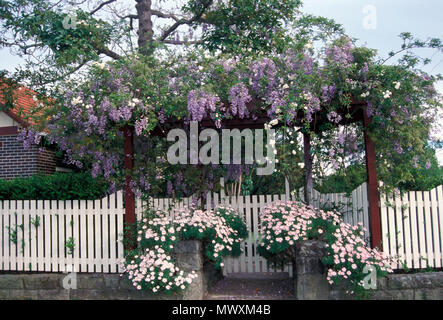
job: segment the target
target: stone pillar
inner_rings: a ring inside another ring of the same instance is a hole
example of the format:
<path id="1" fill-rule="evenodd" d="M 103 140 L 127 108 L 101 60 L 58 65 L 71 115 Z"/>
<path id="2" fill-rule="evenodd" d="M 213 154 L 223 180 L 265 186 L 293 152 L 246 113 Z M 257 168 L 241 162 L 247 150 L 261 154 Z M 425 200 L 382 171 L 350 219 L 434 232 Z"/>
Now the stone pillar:
<path id="1" fill-rule="evenodd" d="M 205 278 L 203 267 L 203 258 L 202 245 L 201 241 L 195 240 L 183 240 L 175 244 L 174 248 L 174 252 L 176 256 L 176 262 L 178 267 L 186 273 L 189 273 L 195 271 L 198 277 L 193 279 L 192 283 L 189 286 L 183 293 L 182 300 L 202 300 L 206 293 Z"/>
<path id="2" fill-rule="evenodd" d="M 326 279 L 326 269 L 321 262 L 322 257 L 325 255 L 325 243 L 317 240 L 309 240 L 298 242 L 296 245 L 295 267 L 294 274 L 296 296 L 298 300 L 325 300 L 329 298 L 329 293 L 330 289 L 329 284 Z"/>

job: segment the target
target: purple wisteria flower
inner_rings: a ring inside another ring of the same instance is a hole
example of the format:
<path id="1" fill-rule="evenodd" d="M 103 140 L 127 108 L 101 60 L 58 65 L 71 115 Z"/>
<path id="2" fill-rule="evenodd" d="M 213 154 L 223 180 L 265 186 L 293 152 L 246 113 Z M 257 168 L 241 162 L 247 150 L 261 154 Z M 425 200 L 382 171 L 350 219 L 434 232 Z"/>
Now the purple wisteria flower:
<path id="1" fill-rule="evenodd" d="M 187 100 L 188 102 L 187 107 L 193 121 L 200 121 L 206 116 L 208 112 L 215 112 L 217 103 L 220 103 L 220 98 L 204 92 L 203 91 L 191 90 L 188 94 Z"/>
<path id="2" fill-rule="evenodd" d="M 348 39 L 346 43 L 342 46 L 335 45 L 331 47 L 326 49 L 325 53 L 330 62 L 334 62 L 335 64 L 340 65 L 343 67 L 346 67 L 350 65 L 354 62 L 354 58 L 352 52 L 352 45 L 349 39 Z"/>
<path id="3" fill-rule="evenodd" d="M 331 112 L 327 115 L 327 117 L 330 122 L 338 124 L 342 119 L 341 115 L 337 114 L 337 112 L 333 111 Z"/>
<path id="4" fill-rule="evenodd" d="M 137 119 L 135 122 L 135 134 L 139 137 L 148 126 L 149 120 L 147 117 L 143 117 L 145 118 Z"/>
<path id="5" fill-rule="evenodd" d="M 247 117 L 249 114 L 246 104 L 250 102 L 252 98 L 249 94 L 248 88 L 242 83 L 239 83 L 231 88 L 229 92 L 229 99 L 231 103 L 231 111 L 233 115 L 237 115 L 237 113 L 242 120 L 246 114 Z"/>
<path id="6" fill-rule="evenodd" d="M 328 86 L 323 86 L 322 89 L 322 99 L 325 104 L 330 103 L 334 97 L 335 94 L 337 89 L 336 85 L 332 85 Z"/>

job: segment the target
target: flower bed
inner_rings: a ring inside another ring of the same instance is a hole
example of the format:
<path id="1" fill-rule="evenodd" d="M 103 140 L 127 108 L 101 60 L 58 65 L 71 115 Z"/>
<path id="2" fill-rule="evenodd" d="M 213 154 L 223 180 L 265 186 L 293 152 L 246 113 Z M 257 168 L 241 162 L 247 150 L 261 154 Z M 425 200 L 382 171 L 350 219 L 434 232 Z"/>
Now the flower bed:
<path id="1" fill-rule="evenodd" d="M 331 211 L 324 211 L 316 209 L 298 202 L 277 202 L 265 208 L 261 216 L 261 242 L 258 249 L 259 253 L 269 259 L 278 260 L 288 262 L 295 260 L 295 244 L 300 241 L 312 239 L 318 239 L 326 242 L 326 253 L 321 262 L 327 267 L 327 279 L 330 284 L 337 284 L 346 279 L 351 287 L 350 291 L 358 295 L 363 295 L 367 292 L 364 279 L 368 276 L 367 269 L 375 268 L 377 277 L 385 276 L 392 271 L 390 264 L 390 259 L 376 249 L 371 249 L 363 240 L 364 229 L 361 225 L 353 226 L 344 222 L 339 213 Z"/>
<path id="2" fill-rule="evenodd" d="M 149 211 L 138 227 L 138 248 L 128 254 L 124 264 L 125 271 L 135 287 L 140 290 L 149 290 L 155 293 L 163 292 L 168 293 L 178 292 L 187 288 L 198 275 L 193 271 L 187 273 L 178 267 L 174 258 L 174 247 L 178 241 L 192 239 L 201 240 L 203 244 L 204 257 L 215 265 L 219 270 L 223 265 L 223 257 L 230 255 L 237 256 L 241 253 L 240 244 L 247 236 L 247 229 L 243 220 L 234 210 L 229 208 L 220 207 L 213 210 L 194 210 L 187 208 L 176 210 L 173 214 L 173 220 L 163 211 Z"/>

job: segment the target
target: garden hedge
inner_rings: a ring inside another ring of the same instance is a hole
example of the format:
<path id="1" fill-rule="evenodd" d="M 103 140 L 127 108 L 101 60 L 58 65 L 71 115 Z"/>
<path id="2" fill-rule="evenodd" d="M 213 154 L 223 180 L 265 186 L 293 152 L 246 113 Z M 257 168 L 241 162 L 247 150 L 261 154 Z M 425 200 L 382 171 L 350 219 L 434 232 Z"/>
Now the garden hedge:
<path id="1" fill-rule="evenodd" d="M 85 199 L 98 199 L 104 197 L 108 188 L 108 184 L 104 179 L 92 178 L 89 173 L 56 173 L 52 175 L 37 175 L 29 177 L 17 178 L 9 180 L 0 179 L 0 200 L 6 200 L 10 199 L 19 200 L 62 200 Z"/>

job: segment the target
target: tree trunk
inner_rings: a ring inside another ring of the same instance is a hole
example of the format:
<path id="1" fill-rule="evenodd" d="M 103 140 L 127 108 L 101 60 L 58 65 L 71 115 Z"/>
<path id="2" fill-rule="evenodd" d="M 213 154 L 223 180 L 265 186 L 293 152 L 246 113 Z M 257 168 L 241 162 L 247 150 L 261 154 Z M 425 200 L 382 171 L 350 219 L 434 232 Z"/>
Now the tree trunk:
<path id="1" fill-rule="evenodd" d="M 136 0 L 137 4 L 136 5 L 137 14 L 139 23 L 138 38 L 138 42 L 139 52 L 144 55 L 152 54 L 153 27 L 152 18 L 152 13 L 151 9 L 152 1 L 150 0 Z"/>

